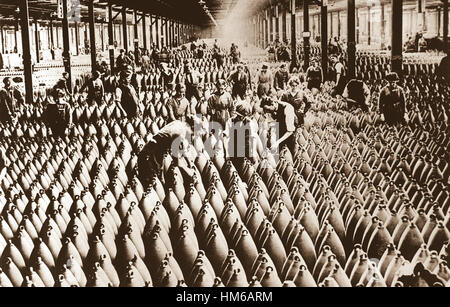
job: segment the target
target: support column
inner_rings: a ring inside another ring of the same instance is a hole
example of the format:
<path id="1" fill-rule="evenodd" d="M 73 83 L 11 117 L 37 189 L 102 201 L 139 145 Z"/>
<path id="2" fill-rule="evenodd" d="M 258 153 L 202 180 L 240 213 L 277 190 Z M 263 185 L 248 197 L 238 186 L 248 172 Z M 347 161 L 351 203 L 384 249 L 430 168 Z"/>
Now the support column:
<path id="1" fill-rule="evenodd" d="M 359 9 L 356 9 L 356 28 L 357 26 L 356 33 L 356 43 L 359 44 L 360 40 L 360 31 L 359 26 L 360 28 L 359 17 Z"/>
<path id="2" fill-rule="evenodd" d="M 4 34 L 3 25 L 1 25 L 0 28 L 0 33 L 1 47 L 2 53 L 5 53 L 5 41 Z"/>
<path id="3" fill-rule="evenodd" d="M 14 30 L 15 46 L 15 50 L 14 48 L 15 53 L 18 53 L 18 36 L 17 38 L 18 26 L 19 22 L 17 19 L 14 26 Z"/>
<path id="4" fill-rule="evenodd" d="M 449 25 L 448 10 L 448 0 L 443 0 L 443 42 L 444 50 L 446 50 L 449 48 L 448 41 L 448 29 Z"/>
<path id="5" fill-rule="evenodd" d="M 288 38 L 287 35 L 287 9 L 285 5 L 282 5 L 283 12 L 282 15 L 282 28 L 283 36 L 282 38 L 283 42 L 286 42 Z"/>
<path id="6" fill-rule="evenodd" d="M 36 59 L 36 63 L 40 63 L 40 42 L 39 27 L 38 22 L 39 21 L 35 20 L 35 43 Z M 3 26 L 1 30 L 2 36 L 2 47 L 4 51 L 4 47 L 3 30 Z"/>
<path id="7" fill-rule="evenodd" d="M 266 9 L 265 11 L 264 28 L 265 34 L 264 45 L 264 49 L 267 48 L 267 47 L 269 43 L 269 28 L 268 13 Z"/>
<path id="8" fill-rule="evenodd" d="M 402 51 L 403 45 L 402 41 L 403 31 L 402 32 L 403 24 L 403 0 L 392 0 L 392 40 L 391 44 L 392 48 L 391 55 L 392 66 L 392 70 L 396 72 L 400 75 L 402 74 Z"/>
<path id="9" fill-rule="evenodd" d="M 127 20 L 127 16 L 126 7 L 122 7 L 122 21 L 123 43 L 123 47 L 126 53 L 127 51 L 128 53 L 128 37 Z"/>
<path id="10" fill-rule="evenodd" d="M 91 69 L 93 73 L 96 69 L 96 45 L 95 24 L 94 4 L 94 0 L 90 0 L 88 7 L 89 28 L 90 40 L 90 44 L 91 64 Z"/>
<path id="11" fill-rule="evenodd" d="M 297 49 L 296 24 L 296 0 L 291 0 L 291 51 L 291 70 L 297 67 L 298 67 Z"/>
<path id="12" fill-rule="evenodd" d="M 146 23 L 146 19 L 147 17 L 145 13 L 143 13 L 142 16 L 142 25 L 143 41 L 143 47 L 144 49 L 148 49 L 147 40 L 147 34 Z"/>
<path id="13" fill-rule="evenodd" d="M 26 103 L 33 104 L 33 90 L 32 67 L 30 44 L 29 16 L 28 4 L 28 0 L 19 0 L 20 15 L 19 19 L 21 23 L 22 41 L 23 64 L 24 68 L 25 93 Z"/>
<path id="14" fill-rule="evenodd" d="M 340 11 L 337 12 L 338 27 L 337 32 L 338 30 L 338 37 L 340 40 L 341 34 L 341 26 L 340 15 Z"/>
<path id="15" fill-rule="evenodd" d="M 69 76 L 67 84 L 69 88 L 70 92 L 72 88 L 72 80 L 71 59 L 70 50 L 69 29 L 68 19 L 67 4 L 67 0 L 63 0 L 63 18 L 62 22 L 63 46 L 63 61 L 65 69 Z"/>
<path id="16" fill-rule="evenodd" d="M 114 43 L 114 38 L 113 17 L 113 12 L 112 5 L 108 3 L 108 42 L 109 46 L 108 48 L 109 50 L 110 66 L 111 74 L 114 70 L 115 64 Z"/>
<path id="17" fill-rule="evenodd" d="M 369 7 L 366 9 L 368 10 L 367 13 L 367 19 L 368 35 L 368 45 L 371 45 L 371 8 Z"/>
<path id="18" fill-rule="evenodd" d="M 382 50 L 385 49 L 386 45 L 386 41 L 385 27 L 386 23 L 385 16 L 385 4 L 381 4 L 381 48 Z"/>
<path id="19" fill-rule="evenodd" d="M 150 48 L 152 47 L 153 43 L 153 19 L 151 13 L 149 16 L 149 36 Z"/>
<path id="20" fill-rule="evenodd" d="M 268 11 L 269 17 L 268 15 L 269 27 L 269 41 L 271 44 L 274 40 L 274 30 L 273 19 L 273 15 L 272 13 L 273 9 L 271 6 Z"/>
<path id="21" fill-rule="evenodd" d="M 355 31 L 355 0 L 347 0 L 347 52 L 348 70 L 349 78 L 351 79 L 355 78 L 356 74 L 356 54 Z"/>
<path id="22" fill-rule="evenodd" d="M 160 37 L 160 29 L 161 31 L 159 24 L 159 16 L 155 16 L 156 20 L 155 19 L 156 35 L 156 45 L 157 49 L 160 49 L 161 45 L 159 44 L 161 44 Z"/>
<path id="23" fill-rule="evenodd" d="M 79 23 L 75 22 L 75 34 L 76 50 L 76 55 L 79 55 L 80 51 L 79 53 L 79 44 L 80 46 L 79 37 L 79 29 L 78 24 Z"/>
<path id="24" fill-rule="evenodd" d="M 321 7 L 321 49 L 322 65 L 323 75 L 324 73 L 325 75 L 328 70 L 328 15 L 327 4 L 324 0 L 322 3 L 323 3 Z"/>
<path id="25" fill-rule="evenodd" d="M 279 19 L 280 21 L 279 14 L 279 6 L 278 4 L 275 8 L 276 12 L 275 13 L 275 33 L 276 31 L 275 39 L 278 39 L 280 42 L 282 39 L 280 34 L 280 30 Z"/>
<path id="26" fill-rule="evenodd" d="M 139 61 L 138 60 L 138 56 L 137 58 L 139 47 L 139 43 L 138 26 L 138 14 L 136 10 L 134 10 L 134 44 L 135 62 Z"/>
<path id="27" fill-rule="evenodd" d="M 303 36 L 304 50 L 304 66 L 303 68 L 305 72 L 308 68 L 309 66 L 310 52 L 310 35 L 306 35 Z M 307 32 L 310 34 L 309 21 L 310 18 L 309 13 L 309 5 L 308 0 L 304 0 L 303 3 L 303 32 Z"/>
<path id="28" fill-rule="evenodd" d="M 54 19 L 50 19 L 50 35 L 51 49 L 55 49 L 54 38 L 53 20 Z M 55 60 L 55 54 L 54 50 L 51 52 L 52 56 L 52 60 Z"/>
<path id="29" fill-rule="evenodd" d="M 169 20 L 167 17 L 165 20 L 165 43 L 166 47 L 170 48 L 170 43 L 169 26 Z"/>

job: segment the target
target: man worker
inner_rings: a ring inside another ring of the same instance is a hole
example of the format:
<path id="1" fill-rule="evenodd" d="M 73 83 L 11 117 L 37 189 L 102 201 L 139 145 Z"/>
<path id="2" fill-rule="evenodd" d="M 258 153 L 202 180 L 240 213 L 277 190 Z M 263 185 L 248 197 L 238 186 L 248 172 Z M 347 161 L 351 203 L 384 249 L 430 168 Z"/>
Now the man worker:
<path id="1" fill-rule="evenodd" d="M 176 120 L 163 127 L 147 144 L 138 155 L 138 168 L 139 178 L 144 186 L 145 187 L 150 185 L 155 176 L 159 177 L 162 182 L 165 182 L 164 174 L 162 168 L 162 162 L 165 154 L 170 153 L 175 163 L 186 176 L 191 177 L 195 174 L 192 169 L 194 157 L 183 159 L 187 156 L 184 153 L 188 150 L 190 138 L 192 135 L 192 130 L 194 118 L 190 116 L 187 122 Z"/>
<path id="2" fill-rule="evenodd" d="M 59 137 L 64 138 L 66 135 L 67 129 L 71 126 L 72 122 L 72 111 L 70 105 L 66 102 L 65 95 L 64 91 L 58 87 L 55 91 L 52 99 L 47 106 L 46 113 L 46 121 L 52 132 L 55 137 Z"/>
<path id="3" fill-rule="evenodd" d="M 369 111 L 371 95 L 370 90 L 366 84 L 361 80 L 355 79 L 351 79 L 347 84 L 342 95 L 343 98 L 346 99 L 349 110 L 356 109 L 360 109 L 365 112 Z"/>
<path id="4" fill-rule="evenodd" d="M 186 97 L 190 102 L 193 97 L 198 101 L 196 102 L 200 101 L 201 97 L 200 89 L 202 81 L 202 76 L 197 70 L 193 69 L 192 64 L 187 61 L 185 63 L 185 79 L 186 93 Z"/>
<path id="5" fill-rule="evenodd" d="M 13 122 L 17 119 L 18 115 L 19 106 L 24 103 L 24 99 L 22 93 L 18 90 L 16 86 L 12 85 L 11 77 L 5 77 L 3 80 L 4 88 L 0 90 L 0 122 Z"/>
<path id="6" fill-rule="evenodd" d="M 274 87 L 277 92 L 286 90 L 288 81 L 289 81 L 289 73 L 287 69 L 286 64 L 282 63 L 280 67 L 276 72 L 274 76 Z"/>
<path id="7" fill-rule="evenodd" d="M 247 93 L 248 88 L 251 82 L 248 75 L 244 70 L 244 66 L 242 64 L 238 64 L 237 66 L 237 70 L 233 73 L 230 76 L 228 81 L 232 83 L 232 97 L 235 98 L 238 96 L 242 99 L 245 99 L 245 97 Z"/>
<path id="8" fill-rule="evenodd" d="M 116 94 L 116 97 L 120 97 L 120 101 L 118 105 L 126 116 L 130 119 L 139 115 L 139 99 L 135 88 L 131 85 L 131 81 L 133 73 L 131 67 L 127 68 L 120 73 L 119 88 L 120 94 Z"/>
<path id="9" fill-rule="evenodd" d="M 64 94 L 68 96 L 72 95 L 71 94 L 68 87 L 69 75 L 69 73 L 68 72 L 64 72 L 61 79 L 59 79 L 53 88 L 54 92 L 56 89 L 60 89 L 63 90 Z"/>
<path id="10" fill-rule="evenodd" d="M 88 92 L 87 101 L 88 105 L 92 105 L 97 104 L 99 105 L 102 104 L 105 92 L 103 83 L 100 77 L 100 72 L 98 71 L 94 71 L 93 74 L 92 78 L 90 78 L 81 88 L 79 93 L 83 92 L 87 87 Z"/>
<path id="11" fill-rule="evenodd" d="M 409 120 L 408 116 L 406 112 L 406 103 L 405 94 L 403 90 L 397 83 L 399 80 L 398 73 L 393 72 L 386 75 L 386 81 L 388 81 L 388 85 L 381 89 L 379 99 L 379 110 L 381 114 L 381 119 L 389 125 L 394 125 L 403 123 Z"/>

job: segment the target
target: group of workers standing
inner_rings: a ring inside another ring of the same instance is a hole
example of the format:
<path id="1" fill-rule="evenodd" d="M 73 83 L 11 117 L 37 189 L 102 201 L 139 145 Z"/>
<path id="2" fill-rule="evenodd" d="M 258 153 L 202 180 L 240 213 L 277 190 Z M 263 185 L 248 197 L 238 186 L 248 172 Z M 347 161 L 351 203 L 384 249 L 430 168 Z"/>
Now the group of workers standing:
<path id="1" fill-rule="evenodd" d="M 317 98 L 318 94 L 325 91 L 326 77 L 317 59 L 313 59 L 311 65 L 303 74 L 289 73 L 286 64 L 281 64 L 273 74 L 268 63 L 263 64 L 257 75 L 251 76 L 249 66 L 239 60 L 241 56 L 237 46 L 233 44 L 229 55 L 235 65 L 235 70 L 228 74 L 227 78 L 217 80 L 215 92 L 206 94 L 204 76 L 193 67 L 187 58 L 183 63 L 182 77 L 176 83 L 174 77 L 176 65 L 171 61 L 167 63 L 158 63 L 163 82 L 162 90 L 169 94 L 164 102 L 169 114 L 165 117 L 166 126 L 153 136 L 139 155 L 139 172 L 143 183 L 150 183 L 154 175 L 160 175 L 163 153 L 177 149 L 187 149 L 192 145 L 197 152 L 206 144 L 191 143 L 188 136 L 192 134 L 194 127 L 203 127 L 201 140 L 211 132 L 205 128 L 212 122 L 219 124 L 216 128 L 217 138 L 213 147 L 215 154 L 220 153 L 226 158 L 244 158 L 233 153 L 233 132 L 230 127 L 243 126 L 250 127 L 245 138 L 245 146 L 250 146 L 250 140 L 258 140 L 254 151 L 245 150 L 245 157 L 257 163 L 263 156 L 263 145 L 258 135 L 258 125 L 262 123 L 268 125 L 275 123 L 279 126 L 277 135 L 270 134 L 269 149 L 281 150 L 285 145 L 293 154 L 295 150 L 295 131 L 304 124 L 305 116 Z M 99 71 L 95 71 L 90 79 L 78 89 L 79 93 L 87 90 L 87 105 L 103 104 L 106 91 L 111 87 L 118 108 L 130 119 L 143 116 L 139 97 L 140 85 L 139 75 L 149 73 L 140 71 L 131 57 L 122 50 L 116 61 L 116 70 L 109 73 L 108 85 Z M 370 88 L 361 80 L 353 79 L 349 80 L 344 66 L 339 60 L 339 56 L 332 56 L 334 74 L 330 96 L 341 97 L 346 100 L 348 109 L 359 109 L 365 113 L 374 108 L 370 105 L 371 97 Z M 67 87 L 67 74 L 52 89 L 48 102 L 46 114 L 47 122 L 55 136 L 66 137 L 68 128 L 72 125 L 72 109 L 70 102 L 72 96 Z M 380 92 L 378 108 L 382 119 L 389 125 L 403 124 L 407 119 L 405 92 L 398 84 L 399 78 L 396 73 L 389 73 L 386 78 L 387 84 Z M 24 103 L 22 95 L 9 78 L 4 78 L 4 87 L 0 92 L 0 122 L 15 121 L 18 106 Z M 188 158 L 179 157 L 174 160 L 186 174 L 191 173 L 193 160 Z M 212 51 L 213 57 L 222 52 L 215 41 Z M 181 138 L 182 141 L 174 148 L 174 141 Z M 176 50 L 174 55 L 180 57 Z"/>

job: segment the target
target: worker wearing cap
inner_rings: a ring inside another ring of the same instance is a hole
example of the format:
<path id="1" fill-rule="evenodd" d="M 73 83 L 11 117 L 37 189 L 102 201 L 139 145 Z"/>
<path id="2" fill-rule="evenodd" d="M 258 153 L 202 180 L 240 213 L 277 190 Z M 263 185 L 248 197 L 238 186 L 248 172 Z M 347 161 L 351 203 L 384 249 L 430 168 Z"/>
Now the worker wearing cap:
<path id="1" fill-rule="evenodd" d="M 72 110 L 70 106 L 67 102 L 65 92 L 59 88 L 55 90 L 53 98 L 47 106 L 44 118 L 51 130 L 54 136 L 64 138 L 68 130 L 72 124 Z"/>
<path id="2" fill-rule="evenodd" d="M 287 69 L 286 64 L 281 64 L 280 68 L 277 71 L 274 76 L 274 87 L 276 90 L 278 92 L 286 90 L 288 81 L 289 81 L 289 73 Z"/>
<path id="3" fill-rule="evenodd" d="M 92 78 L 87 81 L 80 89 L 80 93 L 84 91 L 87 88 L 88 91 L 87 102 L 89 105 L 102 104 L 104 95 L 104 88 L 102 80 L 101 80 L 99 71 L 94 71 L 93 74 Z"/>
<path id="4" fill-rule="evenodd" d="M 244 67 L 241 63 L 237 65 L 237 70 L 231 74 L 228 80 L 228 81 L 232 83 L 232 97 L 235 98 L 239 96 L 241 99 L 245 99 L 246 94 L 247 96 L 247 91 L 251 82 L 250 78 L 249 80 L 249 75 L 244 71 Z"/>
<path id="5" fill-rule="evenodd" d="M 299 89 L 300 81 L 297 77 L 293 77 L 288 81 L 289 89 L 284 95 L 283 93 L 281 100 L 293 106 L 295 115 L 295 120 L 298 125 L 303 125 L 304 121 L 304 116 L 311 106 L 310 102 L 307 98 L 304 92 Z"/>
<path id="6" fill-rule="evenodd" d="M 273 100 L 271 105 L 265 105 L 263 108 L 265 112 L 271 113 L 275 120 L 278 125 L 278 135 L 275 143 L 271 144 L 271 150 L 278 149 L 278 153 L 285 145 L 294 155 L 295 144 L 295 140 L 294 133 L 296 128 L 295 123 L 295 112 L 294 108 L 291 104 L 281 101 L 277 101 Z"/>
<path id="7" fill-rule="evenodd" d="M 381 89 L 379 99 L 379 110 L 381 114 L 381 119 L 385 121 L 388 125 L 395 125 L 409 120 L 408 116 L 406 112 L 406 102 L 405 95 L 403 90 L 397 83 L 399 80 L 398 73 L 393 72 L 386 75 L 386 81 L 388 81 L 388 85 Z"/>
<path id="8" fill-rule="evenodd" d="M 60 89 L 64 92 L 65 95 L 70 96 L 71 94 L 68 87 L 69 75 L 69 73 L 65 72 L 62 74 L 62 78 L 59 79 L 53 88 L 53 91 L 57 91 L 55 90 Z"/>
<path id="9" fill-rule="evenodd" d="M 193 175 L 192 166 L 194 157 L 185 155 L 191 146 L 189 145 L 191 140 L 194 123 L 194 116 L 189 116 L 187 121 L 184 122 L 177 120 L 170 123 L 165 126 L 154 136 L 150 140 L 138 155 L 138 168 L 139 178 L 144 186 L 147 187 L 156 175 L 163 183 L 167 182 L 164 177 L 164 173 L 162 168 L 162 164 L 165 154 L 171 154 L 172 158 L 177 165 L 187 176 L 192 177 Z"/>
<path id="10" fill-rule="evenodd" d="M 235 114 L 235 106 L 232 98 L 230 94 L 226 90 L 226 80 L 221 79 L 216 82 L 217 91 L 209 98 L 208 103 L 208 113 L 211 117 L 211 121 L 214 121 L 221 124 L 223 129 L 226 130 L 227 125 L 229 125 L 231 119 Z"/>
<path id="11" fill-rule="evenodd" d="M 115 96 L 119 99 L 119 103 L 117 104 L 122 111 L 128 118 L 132 118 L 138 116 L 139 112 L 139 99 L 137 93 L 135 89 L 131 84 L 132 75 L 133 75 L 132 69 L 133 68 L 129 67 L 121 71 L 120 76 L 118 92 Z"/>
<path id="12" fill-rule="evenodd" d="M 255 163 L 259 162 L 259 153 L 262 153 L 262 145 L 259 138 L 257 121 L 254 117 L 254 107 L 248 99 L 242 100 L 238 97 L 236 105 L 236 117 L 234 118 L 233 129 L 237 131 L 237 134 L 231 131 L 230 140 L 228 143 L 229 148 L 228 152 L 233 154 L 234 160 L 237 162 L 243 162 L 243 158 L 246 158 Z"/>
<path id="13" fill-rule="evenodd" d="M 175 88 L 176 93 L 173 97 L 169 98 L 168 106 L 169 112 L 169 122 L 177 120 L 185 121 L 186 116 L 190 114 L 190 104 L 186 97 L 186 87 L 184 84 L 178 83 Z"/>
<path id="14" fill-rule="evenodd" d="M 116 66 L 119 71 L 126 68 L 130 63 L 131 65 L 131 60 L 126 54 L 124 49 L 122 49 L 121 48 L 120 53 L 116 60 Z"/>
<path id="15" fill-rule="evenodd" d="M 259 98 L 261 98 L 269 94 L 272 88 L 273 83 L 273 79 L 271 71 L 269 69 L 269 64 L 265 63 L 262 66 L 261 71 L 258 77 L 258 84 L 257 93 Z"/>
<path id="16" fill-rule="evenodd" d="M 229 139 L 230 132 L 229 132 L 236 110 L 234 102 L 229 92 L 226 91 L 227 84 L 225 80 L 219 79 L 216 84 L 217 90 L 208 100 L 207 113 L 210 117 L 210 121 L 220 126 L 214 129 L 214 125 L 212 126 L 214 130 L 216 136 L 223 141 L 225 152 L 228 148 L 227 143 Z M 216 151 L 220 148 L 221 144 L 219 143 L 215 149 Z M 227 151 L 224 155 L 228 156 Z"/>
<path id="17" fill-rule="evenodd" d="M 0 90 L 0 122 L 11 122 L 17 119 L 18 115 L 19 106 L 24 103 L 23 94 L 18 90 L 16 86 L 12 85 L 11 79 L 8 77 L 3 78 L 4 88 Z"/>
<path id="18" fill-rule="evenodd" d="M 187 61 L 185 63 L 185 79 L 186 93 L 186 97 L 190 102 L 193 97 L 198 101 L 196 102 L 200 101 L 201 97 L 200 88 L 201 88 L 202 78 L 201 74 L 196 70 L 193 69 L 192 64 Z"/>

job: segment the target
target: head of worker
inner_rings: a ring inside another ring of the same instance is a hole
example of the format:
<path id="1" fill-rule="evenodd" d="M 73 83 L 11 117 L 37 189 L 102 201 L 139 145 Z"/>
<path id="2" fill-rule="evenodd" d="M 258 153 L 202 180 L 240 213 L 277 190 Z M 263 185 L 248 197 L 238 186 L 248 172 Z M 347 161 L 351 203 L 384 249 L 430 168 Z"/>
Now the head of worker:
<path id="1" fill-rule="evenodd" d="M 184 98 L 186 93 L 186 86 L 182 83 L 178 83 L 175 88 L 176 96 L 182 98 Z"/>
<path id="2" fill-rule="evenodd" d="M 63 79 L 68 80 L 69 78 L 69 73 L 65 72 L 62 74 Z"/>
<path id="3" fill-rule="evenodd" d="M 398 74 L 396 72 L 392 72 L 386 75 L 386 80 L 391 87 L 395 85 L 400 80 Z"/>
<path id="4" fill-rule="evenodd" d="M 265 62 L 262 66 L 261 71 L 263 72 L 267 72 L 268 68 L 269 70 L 269 65 L 266 63 Z"/>
<path id="5" fill-rule="evenodd" d="M 313 59 L 312 62 L 312 67 L 317 68 L 319 63 L 317 59 Z"/>
<path id="6" fill-rule="evenodd" d="M 226 89 L 226 81 L 223 79 L 219 79 L 216 83 L 217 92 L 221 95 L 225 93 Z"/>
<path id="7" fill-rule="evenodd" d="M 120 49 L 120 55 L 124 55 L 125 54 L 125 50 L 124 49 Z"/>
<path id="8" fill-rule="evenodd" d="M 295 94 L 297 93 L 299 89 L 300 81 L 298 77 L 294 76 L 295 77 L 290 78 L 288 82 L 289 89 L 290 93 Z"/>
<path id="9" fill-rule="evenodd" d="M 4 86 L 5 88 L 9 88 L 11 85 L 11 78 L 9 77 L 5 77 L 3 80 Z"/>
<path id="10" fill-rule="evenodd" d="M 129 84 L 131 81 L 133 73 L 132 71 L 133 70 L 128 67 L 128 68 L 121 71 L 120 74 L 120 79 L 123 84 Z"/>
<path id="11" fill-rule="evenodd" d="M 287 72 L 287 68 L 286 64 L 281 64 L 280 69 L 281 72 Z"/>
<path id="12" fill-rule="evenodd" d="M 93 79 L 98 79 L 100 76 L 100 72 L 96 70 L 93 72 Z"/>

